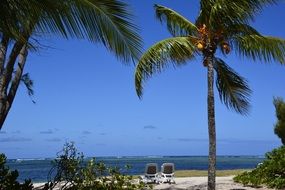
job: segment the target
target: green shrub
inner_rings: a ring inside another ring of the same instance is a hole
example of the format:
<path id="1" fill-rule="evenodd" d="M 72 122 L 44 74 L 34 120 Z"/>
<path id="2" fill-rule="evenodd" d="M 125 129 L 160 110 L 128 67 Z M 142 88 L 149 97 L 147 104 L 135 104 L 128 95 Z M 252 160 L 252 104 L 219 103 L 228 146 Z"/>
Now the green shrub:
<path id="1" fill-rule="evenodd" d="M 49 190 L 59 188 L 62 190 L 120 190 L 125 189 L 130 190 L 139 189 L 150 188 L 141 183 L 134 183 L 134 180 L 132 176 L 121 174 L 121 170 L 118 168 L 114 168 L 108 167 L 102 162 L 96 162 L 95 158 L 92 159 L 86 162 L 82 153 L 78 153 L 73 143 L 66 143 L 62 151 L 58 153 L 58 157 L 54 160 L 53 165 L 54 165 L 49 174 L 49 182 L 45 184 L 44 190 Z M 126 170 L 130 169 L 126 166 Z"/>
<path id="2" fill-rule="evenodd" d="M 277 120 L 277 121 L 274 128 L 274 132 L 281 140 L 284 146 L 285 144 L 285 103 L 283 99 L 279 97 L 278 98 L 274 98 L 273 104 L 274 102 L 275 109 Z"/>
<path id="3" fill-rule="evenodd" d="M 33 188 L 33 186 L 30 179 L 28 180 L 24 180 L 26 181 L 22 184 L 17 181 L 17 179 L 19 175 L 17 170 L 13 171 L 11 171 L 10 172 L 9 167 L 5 166 L 6 162 L 6 157 L 4 154 L 0 154 L 0 190 L 32 190 Z"/>
<path id="4" fill-rule="evenodd" d="M 265 155 L 266 157 L 263 163 L 259 165 L 253 170 L 249 172 L 245 172 L 241 174 L 234 177 L 234 181 L 249 186 L 257 187 L 261 185 L 265 185 L 271 188 L 281 189 L 285 189 L 285 146 L 281 146 L 281 147 L 273 150 Z"/>

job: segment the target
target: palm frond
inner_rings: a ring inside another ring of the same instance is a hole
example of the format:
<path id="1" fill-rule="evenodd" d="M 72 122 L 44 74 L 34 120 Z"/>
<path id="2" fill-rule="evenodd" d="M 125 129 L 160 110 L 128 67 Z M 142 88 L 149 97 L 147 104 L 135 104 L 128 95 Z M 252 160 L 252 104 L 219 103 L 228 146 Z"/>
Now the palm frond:
<path id="1" fill-rule="evenodd" d="M 37 21 L 36 20 L 37 24 L 34 33 L 36 35 L 43 35 L 52 33 L 61 36 L 65 38 L 74 37 L 82 38 L 84 37 L 83 32 L 82 33 L 83 28 L 80 28 L 80 23 L 77 23 L 72 14 L 71 9 L 72 5 L 72 1 L 71 0 L 69 5 L 66 1 L 61 1 L 61 5 L 54 5 L 49 1 L 51 0 L 44 0 L 46 1 L 42 1 L 36 6 L 41 9 L 41 13 Z"/>
<path id="2" fill-rule="evenodd" d="M 241 35 L 260 35 L 260 33 L 255 29 L 249 25 L 247 24 L 231 24 L 233 25 L 229 25 L 225 31 L 224 29 L 225 34 L 224 35 L 228 38 L 230 38 L 234 36 Z"/>
<path id="3" fill-rule="evenodd" d="M 23 82 L 23 83 L 27 89 L 28 94 L 29 96 L 33 96 L 34 95 L 33 84 L 34 86 L 33 80 L 31 80 L 29 73 L 24 73 L 26 74 L 23 74 L 21 78 L 21 82 Z"/>
<path id="4" fill-rule="evenodd" d="M 200 12 L 196 20 L 195 25 L 198 27 L 204 26 L 202 25 L 204 24 L 208 26 L 209 26 L 209 20 L 211 12 L 211 10 L 215 2 L 215 0 L 200 0 Z"/>
<path id="5" fill-rule="evenodd" d="M 142 41 L 139 35 L 137 26 L 133 24 L 133 15 L 130 13 L 128 5 L 120 0 L 106 0 L 102 1 L 94 0 L 64 0 L 60 1 L 48 0 L 3 0 L 3 3 L 1 0 L 0 17 L 0 33 L 4 33 L 13 38 L 19 39 L 23 31 L 27 31 L 37 36 L 49 34 L 54 34 L 62 36 L 66 38 L 85 38 L 92 42 L 101 42 L 109 50 L 115 53 L 117 57 L 125 62 L 137 60 L 141 56 Z"/>
<path id="6" fill-rule="evenodd" d="M 62 1 L 44 0 L 39 1 L 37 0 L 1 0 L 0 17 L 0 31 L 4 33 L 9 35 L 12 39 L 19 37 L 22 33 L 24 31 L 31 33 L 34 27 L 42 16 L 47 17 L 47 13 L 51 17 L 56 18 L 53 16 L 57 15 L 57 23 L 62 23 L 58 17 L 58 15 L 62 15 L 68 12 L 67 0 Z M 64 30 L 63 24 L 58 30 Z"/>
<path id="7" fill-rule="evenodd" d="M 246 81 L 243 77 L 240 76 L 221 59 L 219 58 L 215 58 L 214 66 L 217 76 L 216 80 L 216 84 L 219 94 L 221 100 L 227 107 L 232 109 L 241 114 L 247 114 L 249 109 L 249 97 L 251 93 L 251 91 Z"/>
<path id="8" fill-rule="evenodd" d="M 231 25 L 235 23 L 247 23 L 251 20 L 254 20 L 254 16 L 255 17 L 257 12 L 259 12 L 263 9 L 265 5 L 271 4 L 275 4 L 278 0 L 240 0 L 236 1 L 222 0 L 216 0 L 213 5 L 211 9 L 211 14 L 210 12 L 209 20 L 211 27 L 216 28 L 221 25 Z"/>
<path id="9" fill-rule="evenodd" d="M 285 40 L 273 37 L 257 35 L 247 35 L 243 36 L 237 36 L 233 38 L 233 40 L 232 45 L 235 46 L 235 49 L 239 55 L 250 58 L 252 58 L 255 62 L 258 58 L 258 60 L 268 62 L 275 61 L 279 62 L 284 65 L 285 61 Z"/>
<path id="10" fill-rule="evenodd" d="M 247 22 L 247 19 L 252 17 L 251 12 L 247 11 L 251 8 L 249 1 L 245 0 L 235 1 L 220 0 L 216 0 L 211 10 L 210 16 L 209 17 L 209 21 L 213 27 L 217 27 L 221 25 L 231 25 L 237 23 L 243 23 Z"/>
<path id="11" fill-rule="evenodd" d="M 184 36 L 193 35 L 197 34 L 197 27 L 192 23 L 184 17 L 178 13 L 173 10 L 163 6 L 159 5 L 156 4 L 155 6 L 156 16 L 162 23 L 165 22 L 167 23 L 167 27 L 170 33 L 174 36 Z"/>
<path id="12" fill-rule="evenodd" d="M 21 37 L 22 29 L 27 19 L 25 12 L 28 8 L 28 2 L 27 0 L 23 0 L 22 4 L 17 0 L 10 0 L 12 1 L 7 0 L 3 0 L 1 1 L 0 12 L 0 32 L 4 35 L 9 37 L 9 39 L 21 39 L 22 41 Z M 30 6 L 33 6 L 32 2 Z"/>
<path id="13" fill-rule="evenodd" d="M 21 80 L 21 81 L 25 86 L 27 90 L 27 92 L 29 96 L 30 97 L 32 102 L 35 104 L 36 102 L 33 98 L 34 92 L 33 88 L 34 84 L 33 80 L 31 80 L 29 73 L 24 73 L 26 74 L 23 74 L 20 80 Z"/>
<path id="14" fill-rule="evenodd" d="M 143 89 L 143 82 L 145 81 L 155 73 L 159 73 L 169 65 L 168 63 L 172 63 L 174 67 L 182 65 L 188 60 L 193 59 L 196 52 L 195 48 L 196 48 L 192 41 L 194 40 L 189 37 L 174 37 L 167 39 L 163 40 L 157 43 L 148 49 L 143 55 L 139 61 L 136 67 L 135 78 L 136 91 L 138 96 L 141 97 Z"/>
<path id="15" fill-rule="evenodd" d="M 42 18 L 41 27 L 44 31 L 50 28 L 50 32 L 58 32 L 64 35 L 68 35 L 72 37 L 82 38 L 83 37 L 93 42 L 101 42 L 106 48 L 115 53 L 118 58 L 126 62 L 137 60 L 141 56 L 142 41 L 139 35 L 137 26 L 132 23 L 133 19 L 133 15 L 130 13 L 129 8 L 125 3 L 119 0 L 106 0 L 102 1 L 94 0 L 73 0 L 68 2 L 69 12 L 59 15 L 57 14 L 47 15 L 47 17 L 52 19 Z M 62 26 L 64 27 L 62 31 Z"/>

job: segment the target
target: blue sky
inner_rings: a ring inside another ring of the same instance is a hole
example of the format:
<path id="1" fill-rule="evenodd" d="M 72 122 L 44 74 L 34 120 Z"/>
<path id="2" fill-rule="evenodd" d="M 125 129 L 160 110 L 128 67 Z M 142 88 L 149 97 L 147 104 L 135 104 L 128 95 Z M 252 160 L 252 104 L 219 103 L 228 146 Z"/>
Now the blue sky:
<path id="1" fill-rule="evenodd" d="M 66 141 L 75 141 L 77 148 L 88 156 L 159 155 L 207 155 L 208 149 L 206 90 L 206 69 L 202 67 L 200 58 L 179 69 L 170 68 L 163 73 L 155 76 L 149 80 L 145 88 L 143 99 L 139 100 L 135 93 L 134 82 L 134 66 L 122 64 L 100 44 L 92 44 L 83 40 L 63 40 L 51 36 L 41 40 L 43 47 L 39 52 L 29 54 L 27 69 L 35 83 L 34 105 L 28 96 L 25 88 L 21 86 L 9 115 L 3 128 L 0 133 L 0 151 L 4 153 L 10 158 L 54 157 Z M 250 60 L 236 57 L 233 53 L 224 59 L 239 73 L 247 79 L 252 90 L 250 115 L 245 117 L 227 109 L 216 96 L 217 154 L 222 155 L 262 155 L 266 152 L 280 145 L 280 140 L 273 134 L 273 126 L 276 120 L 274 107 L 272 101 L 274 96 L 285 97 L 285 90 L 283 85 L 285 68 L 276 63 L 269 64 L 255 63 Z M 135 21 L 140 28 L 145 48 L 164 38 L 170 37 L 165 26 L 155 19 L 153 6 L 155 3 L 170 7 L 193 21 L 198 13 L 199 1 L 173 0 L 151 0 L 145 1 L 129 0 L 128 2 L 136 16 Z M 253 24 L 263 35 L 271 35 L 285 38 L 285 28 L 282 21 L 285 17 L 284 2 L 277 6 L 266 7 L 264 11 L 257 16 Z"/>

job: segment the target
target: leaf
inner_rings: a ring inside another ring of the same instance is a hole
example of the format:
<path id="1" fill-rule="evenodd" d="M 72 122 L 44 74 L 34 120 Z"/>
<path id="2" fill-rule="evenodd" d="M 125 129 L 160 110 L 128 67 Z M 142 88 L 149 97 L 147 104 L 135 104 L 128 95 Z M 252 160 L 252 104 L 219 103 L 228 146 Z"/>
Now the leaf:
<path id="1" fill-rule="evenodd" d="M 226 26 L 234 24 L 242 24 L 247 23 L 250 21 L 254 20 L 255 15 L 262 10 L 265 5 L 269 5 L 274 4 L 278 1 L 274 0 L 240 0 L 236 1 L 222 0 L 216 0 L 212 5 L 210 14 L 208 18 L 212 28 L 217 28 L 221 25 Z"/>
<path id="2" fill-rule="evenodd" d="M 133 16 L 130 12 L 127 4 L 119 0 L 106 0 L 102 1 L 94 0 L 64 0 L 60 1 L 48 0 L 20 0 L 5 0 L 1 1 L 0 14 L 0 34 L 4 33 L 10 38 L 18 40 L 22 38 L 22 31 L 27 31 L 37 37 L 54 34 L 67 38 L 85 38 L 92 42 L 100 42 L 109 50 L 115 53 L 118 58 L 125 62 L 137 60 L 141 56 L 142 41 L 138 33 L 138 29 L 136 25 L 132 23 L 133 19 Z"/>
<path id="3" fill-rule="evenodd" d="M 232 36 L 244 35 L 242 36 L 249 35 L 260 35 L 260 33 L 255 29 L 249 25 L 247 24 L 233 24 L 228 27 L 228 28 L 224 30 L 225 34 L 223 34 L 229 38 L 234 37 Z"/>
<path id="4" fill-rule="evenodd" d="M 23 74 L 21 78 L 21 82 L 23 82 L 23 83 L 27 89 L 28 94 L 31 98 L 34 94 L 33 85 L 34 85 L 33 81 L 30 79 L 30 77 L 29 73 L 24 73 L 26 74 Z M 35 102 L 32 98 L 32 102 L 35 103 Z"/>
<path id="5" fill-rule="evenodd" d="M 164 69 L 170 65 L 167 64 L 172 64 L 174 67 L 182 65 L 187 61 L 194 58 L 194 55 L 197 53 L 195 49 L 196 48 L 193 42 L 195 40 L 191 37 L 172 37 L 174 38 L 169 38 L 161 41 L 157 43 L 148 49 L 143 55 L 139 61 L 136 67 L 135 77 L 136 91 L 139 97 L 141 97 L 143 88 L 142 83 L 150 77 L 155 73 L 160 73 Z"/>
<path id="6" fill-rule="evenodd" d="M 138 30 L 137 26 L 132 23 L 133 17 L 130 12 L 128 6 L 124 2 L 117 0 L 106 0 L 102 1 L 94 0 L 76 0 L 76 6 L 74 6 L 73 14 L 77 20 L 81 23 L 80 27 L 83 27 L 86 35 L 90 41 L 95 42 L 99 41 L 103 43 L 105 47 L 115 53 L 115 55 L 123 61 L 127 62 L 131 61 L 137 61 L 141 55 L 141 47 L 142 49 L 141 39 L 138 34 Z"/>
<path id="7" fill-rule="evenodd" d="M 285 61 L 285 40 L 278 38 L 266 36 L 256 35 L 247 35 L 243 36 L 235 36 L 233 39 L 232 45 L 234 46 L 237 53 L 241 56 L 247 57 L 253 59 L 255 62 L 258 58 L 258 60 L 268 62 L 275 61 L 279 62 L 284 65 Z"/>
<path id="8" fill-rule="evenodd" d="M 196 26 L 199 27 L 203 26 L 204 23 L 206 25 L 209 26 L 209 19 L 211 11 L 212 8 L 215 2 L 215 0 L 200 0 L 200 11 L 195 23 Z"/>
<path id="9" fill-rule="evenodd" d="M 216 80 L 216 84 L 219 94 L 221 100 L 227 107 L 232 109 L 241 114 L 247 115 L 249 108 L 249 99 L 251 92 L 251 91 L 246 81 L 243 77 L 240 76 L 221 59 L 219 58 L 215 58 L 214 66 L 217 76 Z"/>
<path id="10" fill-rule="evenodd" d="M 154 6 L 156 11 L 156 16 L 162 23 L 165 22 L 167 23 L 167 27 L 170 33 L 174 36 L 181 36 L 196 35 L 198 31 L 197 32 L 197 27 L 192 23 L 189 21 L 184 17 L 173 10 L 163 6 L 155 4 L 157 5 Z"/>

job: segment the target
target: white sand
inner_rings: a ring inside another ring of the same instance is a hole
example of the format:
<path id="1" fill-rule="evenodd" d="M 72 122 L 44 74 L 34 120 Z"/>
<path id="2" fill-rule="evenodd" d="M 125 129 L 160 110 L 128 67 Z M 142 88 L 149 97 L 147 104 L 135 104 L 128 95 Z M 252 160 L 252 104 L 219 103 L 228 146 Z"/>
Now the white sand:
<path id="1" fill-rule="evenodd" d="M 175 178 L 175 184 L 163 184 L 155 185 L 154 189 L 159 190 L 159 189 L 164 190 L 207 190 L 207 177 L 178 177 L 180 178 Z M 245 187 L 241 184 L 238 184 L 233 181 L 233 176 L 229 176 L 227 177 L 216 177 L 216 189 L 219 190 L 270 190 L 272 189 L 264 188 L 258 188 Z M 34 185 L 35 189 L 37 189 L 36 187 L 43 185 L 43 183 L 35 183 Z"/>
<path id="2" fill-rule="evenodd" d="M 206 190 L 207 188 L 207 177 L 182 177 L 180 178 L 175 178 L 175 180 L 176 184 L 161 184 L 157 185 L 154 189 L 175 190 L 175 189 L 180 190 L 184 189 L 191 190 Z M 233 176 L 229 176 L 227 177 L 217 177 L 216 180 L 216 189 L 219 190 L 254 190 L 257 188 L 245 187 L 241 184 L 238 184 L 233 181 Z M 271 189 L 265 188 L 258 188 L 258 190 L 269 190 Z"/>

